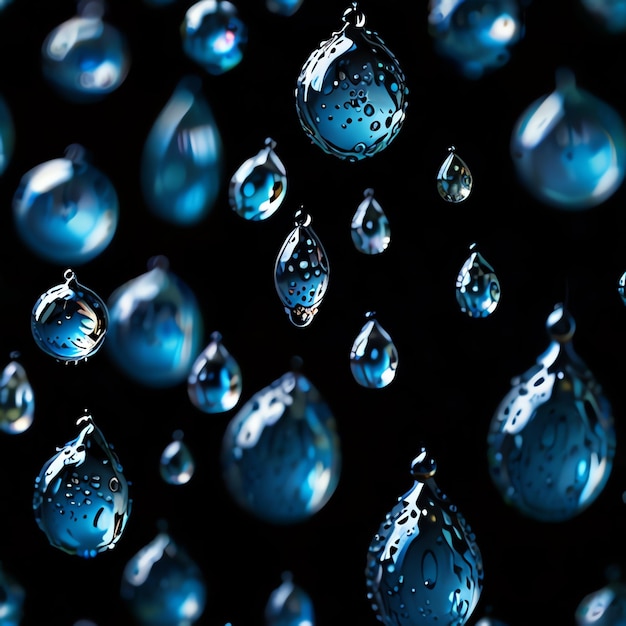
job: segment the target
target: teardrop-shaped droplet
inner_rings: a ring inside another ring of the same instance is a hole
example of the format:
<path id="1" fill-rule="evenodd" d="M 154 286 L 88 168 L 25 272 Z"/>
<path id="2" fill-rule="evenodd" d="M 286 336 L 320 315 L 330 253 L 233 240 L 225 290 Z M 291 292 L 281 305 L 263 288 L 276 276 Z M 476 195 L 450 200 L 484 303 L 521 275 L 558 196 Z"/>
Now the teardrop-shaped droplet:
<path id="1" fill-rule="evenodd" d="M 143 626 L 163 626 L 167 625 L 190 626 L 196 623 L 205 611 L 207 596 L 207 589 L 204 577 L 198 565 L 181 546 L 174 541 L 168 532 L 160 532 L 155 538 L 143 547 L 127 562 L 122 575 L 120 596 L 137 622 Z"/>
<path id="2" fill-rule="evenodd" d="M 0 379 L 0 430 L 9 434 L 20 434 L 26 431 L 33 423 L 35 408 L 35 398 L 33 390 L 25 369 L 17 360 L 17 355 L 12 354 L 12 359 L 3 370 Z"/>
<path id="3" fill-rule="evenodd" d="M 556 74 L 556 90 L 537 99 L 523 111 L 514 126 L 510 147 L 512 158 L 520 183 L 539 201 L 556 208 L 567 210 L 583 210 L 597 206 L 613 195 L 623 182 L 626 164 L 626 128 L 620 115 L 612 106 L 588 92 L 577 87 L 573 73 L 565 68 Z"/>
<path id="4" fill-rule="evenodd" d="M 82 146 L 75 144 L 67 147 L 64 157 L 43 162 L 26 172 L 22 177 L 13 198 L 13 214 L 17 233 L 29 249 L 43 259 L 59 264 L 82 264 L 95 258 L 109 246 L 116 232 L 119 216 L 119 202 L 117 193 L 109 178 L 85 159 L 85 152 Z"/>
<path id="5" fill-rule="evenodd" d="M 156 119 L 145 141 L 141 159 L 141 182 L 144 199 L 151 212 L 162 220 L 181 226 L 194 225 L 206 217 L 213 209 L 222 185 L 223 157 L 223 143 L 212 109 L 202 91 L 201 81 L 197 77 L 187 76 L 180 80 L 172 95 Z"/>
<path id="6" fill-rule="evenodd" d="M 161 455 L 160 460 L 160 473 L 164 481 L 173 485 L 180 485 L 188 483 L 193 476 L 195 469 L 195 462 L 190 450 L 183 440 L 183 432 L 179 430 L 175 432 L 170 443 L 166 446 Z"/>
<path id="7" fill-rule="evenodd" d="M 24 610 L 24 606 L 26 598 L 26 589 L 18 580 L 0 564 L 0 623 L 4 626 L 18 626 L 23 623 Z"/>
<path id="8" fill-rule="evenodd" d="M 353 242 L 357 250 L 365 254 L 372 255 L 379 254 L 386 250 L 390 242 L 390 228 L 388 219 L 381 206 L 375 198 L 373 188 L 364 190 L 364 199 L 358 206 L 351 223 L 351 234 Z"/>
<path id="9" fill-rule="evenodd" d="M 108 300 L 110 319 L 109 337 L 107 343 L 108 355 L 124 374 L 142 384 L 153 387 L 169 387 L 186 381 L 194 361 L 202 346 L 203 334 L 203 320 L 198 301 L 190 286 L 169 270 L 169 262 L 165 256 L 156 256 L 148 261 L 148 271 L 126 282 L 113 291 Z"/>
<path id="10" fill-rule="evenodd" d="M 626 0 L 580 0 L 581 4 L 595 22 L 599 26 L 611 34 L 620 34 L 626 31 Z"/>
<path id="11" fill-rule="evenodd" d="M 241 63 L 248 43 L 248 26 L 241 18 L 237 7 L 227 0 L 200 0 L 188 7 L 180 28 L 183 50 L 188 57 L 200 65 L 208 73 L 212 75 L 221 75 L 233 69 Z"/>
<path id="12" fill-rule="evenodd" d="M 450 146 L 448 155 L 441 165 L 437 175 L 437 189 L 441 197 L 448 202 L 454 203 L 458 203 L 467 199 L 471 192 L 473 184 L 473 179 L 470 171 L 466 163 L 458 155 L 454 146 Z"/>
<path id="13" fill-rule="evenodd" d="M 65 282 L 52 287 L 40 296 L 33 307 L 31 315 L 31 330 L 37 346 L 45 352 L 60 361 L 77 363 L 86 360 L 100 349 L 108 332 L 109 316 L 106 304 L 96 293 L 80 284 L 72 270 L 68 269 L 64 273 Z"/>
<path id="14" fill-rule="evenodd" d="M 82 12 L 54 28 L 45 39 L 42 46 L 42 66 L 44 76 L 60 95 L 69 101 L 81 103 L 97 101 L 120 87 L 127 77 L 130 67 L 130 49 L 125 36 L 116 28 L 102 19 L 104 10 L 103 1 L 91 0 L 83 6 Z"/>
<path id="15" fill-rule="evenodd" d="M 350 354 L 350 367 L 355 380 L 364 387 L 375 389 L 386 387 L 394 380 L 398 363 L 398 351 L 389 334 L 375 318 L 373 312 L 369 312 L 365 315 L 368 319 L 364 325 L 353 343 Z"/>
<path id="16" fill-rule="evenodd" d="M 265 147 L 254 156 L 244 161 L 232 176 L 229 187 L 229 202 L 232 209 L 243 218 L 252 221 L 262 221 L 272 216 L 282 204 L 286 196 L 287 188 L 287 177 L 285 167 L 275 152 L 276 142 L 269 137 L 265 141 Z"/>
<path id="17" fill-rule="evenodd" d="M 386 149 L 398 135 L 404 123 L 407 104 L 408 88 L 404 74 L 395 57 L 377 33 L 365 27 L 365 17 L 356 2 L 343 13 L 343 28 L 321 43 L 310 55 L 301 69 L 296 88 L 296 111 L 305 134 L 326 153 L 344 160 L 355 162 L 372 156 Z"/>
<path id="18" fill-rule="evenodd" d="M 310 225 L 312 220 L 309 215 L 300 210 L 294 216 L 295 227 L 286 238 L 277 256 L 274 271 L 274 279 L 276 290 L 290 321 L 297 327 L 306 327 L 312 322 L 327 292 L 330 270 L 327 256 L 322 244 Z"/>
<path id="19" fill-rule="evenodd" d="M 626 270 L 620 277 L 618 281 L 618 293 L 623 304 L 626 305 Z"/>
<path id="20" fill-rule="evenodd" d="M 123 469 L 116 454 L 108 443 L 90 415 L 85 415 L 76 421 L 81 430 L 78 436 L 61 447 L 43 466 L 35 481 L 33 507 L 37 524 L 46 535 L 51 545 L 69 554 L 89 558 L 114 547 L 122 535 L 128 519 L 132 503 L 129 497 L 129 485 L 123 473 Z"/>
<path id="21" fill-rule="evenodd" d="M 266 0 L 266 6 L 267 10 L 275 14 L 286 16 L 290 16 L 295 14 L 303 4 L 303 0 Z"/>
<path id="22" fill-rule="evenodd" d="M 612 581 L 583 597 L 575 611 L 575 619 L 577 626 L 622 626 L 626 617 L 626 584 L 620 581 Z"/>
<path id="23" fill-rule="evenodd" d="M 212 333 L 210 342 L 198 356 L 195 361 L 188 376 L 187 385 L 188 394 L 191 401 L 197 408 L 205 413 L 212 414 L 225 412 L 234 408 L 239 401 L 242 391 L 242 380 L 241 371 L 238 363 L 223 344 L 221 334 L 217 331 Z"/>
<path id="24" fill-rule="evenodd" d="M 0 96 L 0 176 L 5 172 L 13 157 L 15 145 L 15 127 L 14 118 L 10 108 L 4 97 Z"/>
<path id="25" fill-rule="evenodd" d="M 562 305 L 557 305 L 546 321 L 551 341 L 546 351 L 538 357 L 536 364 L 523 374 L 512 379 L 510 389 L 497 408 L 490 423 L 487 440 L 490 475 L 505 501 L 528 517 L 547 522 L 559 522 L 572 518 L 590 506 L 603 490 L 611 472 L 615 451 L 615 437 L 612 408 L 593 374 L 574 350 L 572 343 L 575 327 L 574 319 Z"/>
<path id="26" fill-rule="evenodd" d="M 222 466 L 225 483 L 234 500 L 246 511 L 267 522 L 278 524 L 289 524 L 303 521 L 318 512 L 329 501 L 338 484 L 341 464 L 341 450 L 334 417 L 328 405 L 308 378 L 296 371 L 290 371 L 252 396 L 233 417 L 227 426 L 222 443 Z"/>
<path id="27" fill-rule="evenodd" d="M 495 273 L 493 268 L 476 249 L 476 244 L 471 244 L 470 249 L 471 253 L 460 270 L 456 280 L 456 298 L 462 312 L 473 318 L 485 318 L 492 314 L 498 306 L 501 294 L 499 280 Z"/>
<path id="28" fill-rule="evenodd" d="M 271 592 L 265 608 L 265 626 L 315 626 L 315 614 L 312 600 L 308 593 L 298 585 L 294 584 L 291 572 L 284 572 L 281 584 Z"/>
<path id="29" fill-rule="evenodd" d="M 366 575 L 367 596 L 378 619 L 385 624 L 435 624 L 461 626 L 468 621 L 478 602 L 482 590 L 484 573 L 481 553 L 471 530 L 464 517 L 436 485 L 434 477 L 437 465 L 423 448 L 413 463 L 412 473 L 414 480 L 414 486 L 401 497 L 385 518 L 371 542 L 367 556 Z"/>

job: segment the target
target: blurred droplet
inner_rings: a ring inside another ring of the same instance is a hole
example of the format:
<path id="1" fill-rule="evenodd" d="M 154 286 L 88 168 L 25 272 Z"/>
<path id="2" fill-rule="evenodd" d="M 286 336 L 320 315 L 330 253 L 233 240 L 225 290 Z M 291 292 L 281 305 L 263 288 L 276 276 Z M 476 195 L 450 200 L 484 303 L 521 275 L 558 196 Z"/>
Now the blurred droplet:
<path id="1" fill-rule="evenodd" d="M 380 254 L 386 250 L 390 242 L 390 228 L 388 219 L 381 206 L 374 196 L 374 190 L 369 188 L 364 191 L 364 199 L 358 206 L 352 218 L 351 227 L 351 236 L 356 249 L 364 254 L 373 255 Z"/>
<path id="2" fill-rule="evenodd" d="M 620 581 L 612 581 L 584 596 L 576 608 L 575 613 L 576 626 L 623 626 L 626 622 L 626 585 Z"/>
<path id="3" fill-rule="evenodd" d="M 579 0 L 582 6 L 592 18 L 596 24 L 609 33 L 614 34 L 620 34 L 626 31 L 626 0 Z"/>
<path id="4" fill-rule="evenodd" d="M 25 369 L 19 362 L 17 353 L 12 353 L 10 362 L 4 368 L 0 377 L 0 430 L 9 434 L 20 434 L 26 431 L 33 423 L 35 408 L 35 398 L 33 390 Z"/>
<path id="5" fill-rule="evenodd" d="M 160 460 L 160 474 L 164 481 L 173 485 L 180 485 L 188 483 L 193 476 L 195 469 L 195 463 L 192 455 L 187 445 L 183 440 L 184 435 L 182 431 L 178 430 L 173 434 L 172 441 L 166 446 L 161 455 Z"/>
<path id="6" fill-rule="evenodd" d="M 4 174 L 13 157 L 15 146 L 15 141 L 16 135 L 14 117 L 8 103 L 4 97 L 0 96 L 0 176 Z"/>
<path id="7" fill-rule="evenodd" d="M 265 620 L 265 626 L 315 626 L 315 620 L 313 603 L 308 593 L 298 585 L 294 584 L 291 572 L 283 572 L 281 584 L 271 592 L 266 605 L 264 614 Z"/>
<path id="8" fill-rule="evenodd" d="M 0 563 L 0 626 L 18 626 L 23 623 L 24 613 L 24 607 L 27 596 L 25 587 Z"/>
<path id="9" fill-rule="evenodd" d="M 289 17 L 290 16 L 295 14 L 303 4 L 303 0 L 266 0 L 266 6 L 267 10 L 273 13 Z"/>

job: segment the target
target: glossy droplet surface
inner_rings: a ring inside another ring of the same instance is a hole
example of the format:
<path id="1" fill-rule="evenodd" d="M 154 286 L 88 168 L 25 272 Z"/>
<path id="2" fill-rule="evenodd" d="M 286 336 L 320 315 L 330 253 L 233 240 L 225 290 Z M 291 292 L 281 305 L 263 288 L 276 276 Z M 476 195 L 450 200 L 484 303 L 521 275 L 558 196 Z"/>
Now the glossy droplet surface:
<path id="1" fill-rule="evenodd" d="M 467 199 L 471 192 L 473 185 L 473 177 L 465 161 L 457 154 L 454 146 L 449 148 L 449 154 L 441 165 L 436 178 L 438 192 L 441 198 L 450 203 L 458 203 Z"/>
<path id="2" fill-rule="evenodd" d="M 211 341 L 198 356 L 194 362 L 188 377 L 187 384 L 188 396 L 196 408 L 205 413 L 214 414 L 228 411 L 235 407 L 239 400 L 242 392 L 242 378 L 240 366 L 224 345 L 220 333 L 214 332 L 211 336 Z"/>
<path id="3" fill-rule="evenodd" d="M 388 246 L 390 242 L 390 228 L 388 219 L 381 206 L 374 196 L 374 189 L 366 189 L 364 193 L 364 199 L 358 206 L 351 223 L 351 235 L 353 243 L 358 251 L 369 255 L 381 254 Z"/>
<path id="4" fill-rule="evenodd" d="M 200 65 L 211 75 L 220 75 L 231 70 L 241 63 L 248 41 L 248 27 L 241 19 L 237 7 L 232 3 L 226 0 L 200 0 L 188 8 L 180 28 L 183 50 L 187 56 Z"/>
<path id="5" fill-rule="evenodd" d="M 498 306 L 501 294 L 499 280 L 493 268 L 476 248 L 476 243 L 470 246 L 471 253 L 462 266 L 457 276 L 456 283 L 456 299 L 462 312 L 473 318 L 485 318 L 492 314 Z"/>
<path id="6" fill-rule="evenodd" d="M 413 487 L 401 497 L 385 518 L 371 542 L 368 551 L 365 571 L 367 596 L 379 621 L 388 626 L 413 626 L 417 624 L 428 626 L 461 626 L 467 622 L 478 603 L 482 590 L 484 573 L 481 553 L 471 530 L 464 517 L 437 486 L 434 480 L 436 465 L 423 449 L 413 465 L 412 473 L 414 480 Z M 420 470 L 425 467 L 430 468 L 426 475 Z"/>
<path id="7" fill-rule="evenodd" d="M 176 431 L 173 436 L 171 442 L 166 446 L 161 455 L 159 468 L 161 476 L 165 482 L 174 485 L 179 485 L 186 484 L 192 478 L 195 471 L 195 462 L 192 454 L 189 448 L 183 440 L 183 435 L 182 431 Z"/>
<path id="8" fill-rule="evenodd" d="M 353 162 L 370 157 L 386 149 L 398 135 L 404 123 L 407 105 L 408 88 L 404 74 L 395 57 L 377 33 L 366 28 L 364 14 L 354 5 L 343 14 L 343 27 L 321 43 L 310 55 L 302 67 L 296 85 L 296 109 L 302 128 L 311 141 L 326 153 Z"/>
<path id="9" fill-rule="evenodd" d="M 556 73 L 556 90 L 533 101 L 520 115 L 513 128 L 510 144 L 510 150 L 518 178 L 526 190 L 543 203 L 562 210 L 584 210 L 597 206 L 612 196 L 623 182 L 626 163 L 626 128 L 620 115 L 611 105 L 577 86 L 572 71 L 563 68 Z"/>
<path id="10" fill-rule="evenodd" d="M 562 305 L 557 305 L 547 320 L 547 328 L 551 341 L 546 351 L 538 357 L 536 364 L 520 376 L 512 379 L 511 386 L 492 416 L 487 436 L 489 469 L 492 480 L 506 502 L 528 517 L 547 522 L 561 522 L 577 515 L 591 505 L 602 491 L 611 473 L 615 451 L 615 437 L 612 408 L 593 374 L 574 350 L 572 340 L 575 329 L 574 319 Z"/>
<path id="11" fill-rule="evenodd" d="M 187 76 L 180 80 L 171 96 L 157 117 L 145 141 L 141 158 L 141 184 L 143 196 L 151 212 L 160 219 L 181 226 L 195 225 L 205 218 L 212 210 L 222 185 L 223 159 L 223 143 L 212 109 L 202 90 L 202 83 L 197 77 Z"/>
<path id="12" fill-rule="evenodd" d="M 10 108 L 5 98 L 0 95 L 0 175 L 4 174 L 13 157 L 15 146 L 15 129 L 14 118 Z"/>
<path id="13" fill-rule="evenodd" d="M 91 417 L 87 415 L 77 421 L 80 431 L 78 436 L 61 447 L 43 466 L 35 481 L 33 507 L 37 524 L 46 535 L 51 545 L 69 554 L 89 558 L 114 547 L 121 537 L 128 519 L 132 502 L 129 497 L 129 487 L 118 458 Z"/>
<path id="14" fill-rule="evenodd" d="M 203 332 L 203 319 L 196 296 L 186 282 L 169 270 L 169 263 L 165 257 L 156 257 L 150 260 L 148 271 L 120 285 L 109 297 L 110 326 L 107 344 L 109 357 L 126 376 L 146 386 L 167 387 L 186 381 L 194 361 L 202 346 Z"/>
<path id="15" fill-rule="evenodd" d="M 284 572 L 282 578 L 282 583 L 271 592 L 264 611 L 265 626 L 315 626 L 315 615 L 313 603 L 308 593 L 301 587 L 293 582 L 293 575 L 289 572 Z"/>
<path id="16" fill-rule="evenodd" d="M 274 281 L 276 290 L 290 321 L 297 327 L 306 327 L 312 322 L 326 294 L 330 273 L 330 269 L 327 256 L 322 244 L 311 226 L 311 216 L 300 210 L 294 215 L 295 227 L 286 238 L 277 256 L 274 271 Z"/>
<path id="17" fill-rule="evenodd" d="M 24 605 L 27 598 L 26 590 L 22 584 L 9 572 L 2 566 L 0 566 L 0 617 L 2 626 L 18 626 L 23 623 L 24 611 Z"/>
<path id="18" fill-rule="evenodd" d="M 60 361 L 77 363 L 91 357 L 101 348 L 108 333 L 109 316 L 106 304 L 96 293 L 80 284 L 72 270 L 68 269 L 64 274 L 65 282 L 52 287 L 39 297 L 31 311 L 31 331 L 37 346 L 45 352 Z"/>
<path id="19" fill-rule="evenodd" d="M 290 371 L 253 395 L 230 420 L 223 437 L 221 459 L 224 481 L 232 497 L 244 510 L 265 521 L 277 524 L 289 524 L 306 520 L 323 508 L 332 496 L 338 484 L 341 465 L 341 450 L 334 417 L 328 405 L 308 378 L 298 372 Z"/>
<path id="20" fill-rule="evenodd" d="M 626 0 L 580 0 L 581 4 L 588 13 L 595 21 L 599 25 L 608 32 L 614 34 L 626 32 Z"/>
<path id="21" fill-rule="evenodd" d="M 65 157 L 53 159 L 39 164 L 24 174 L 13 197 L 13 215 L 17 233 L 29 249 L 41 258 L 55 263 L 79 265 L 88 262 L 103 252 L 110 244 L 115 234 L 119 218 L 119 202 L 117 193 L 110 179 L 101 171 L 86 161 L 83 147 L 73 144 L 67 148 Z"/>
<path id="22" fill-rule="evenodd" d="M 618 293 L 622 302 L 626 305 L 626 270 L 620 277 L 618 281 Z"/>
<path id="23" fill-rule="evenodd" d="M 10 434 L 20 434 L 26 431 L 33 423 L 35 408 L 35 398 L 33 390 L 25 369 L 17 360 L 12 359 L 4 368 L 0 377 L 0 431 Z"/>
<path id="24" fill-rule="evenodd" d="M 268 11 L 279 15 L 290 16 L 295 14 L 303 4 L 303 0 L 266 0 L 266 7 Z"/>
<path id="25" fill-rule="evenodd" d="M 619 581 L 613 581 L 586 595 L 580 602 L 575 611 L 575 619 L 577 626 L 622 626 L 626 617 L 626 585 Z"/>

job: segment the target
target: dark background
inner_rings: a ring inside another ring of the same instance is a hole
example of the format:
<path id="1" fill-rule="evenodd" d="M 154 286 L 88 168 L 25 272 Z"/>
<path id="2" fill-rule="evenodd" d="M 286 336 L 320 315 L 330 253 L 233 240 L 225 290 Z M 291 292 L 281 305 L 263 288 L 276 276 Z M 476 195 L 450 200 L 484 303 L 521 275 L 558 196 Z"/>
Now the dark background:
<path id="1" fill-rule="evenodd" d="M 606 584 L 607 568 L 624 566 L 625 480 L 623 389 L 626 311 L 617 294 L 617 280 L 626 267 L 623 239 L 625 187 L 600 207 L 580 212 L 564 212 L 536 202 L 516 183 L 508 148 L 512 125 L 528 104 L 554 89 L 555 70 L 562 65 L 574 70 L 578 84 L 626 115 L 625 35 L 611 35 L 598 28 L 578 3 L 534 2 L 525 9 L 525 36 L 506 65 L 475 81 L 465 79 L 433 50 L 424 3 L 362 1 L 369 27 L 378 32 L 403 66 L 410 91 L 405 127 L 389 148 L 364 163 L 344 163 L 311 145 L 298 124 L 293 92 L 300 67 L 317 44 L 339 28 L 346 2 L 309 0 L 290 18 L 269 13 L 262 0 L 239 1 L 241 17 L 249 25 L 249 42 L 243 63 L 226 74 L 211 77 L 182 53 L 179 30 L 188 2 L 157 8 L 135 0 L 109 2 L 105 18 L 127 35 L 133 57 L 130 73 L 121 87 L 98 104 L 71 104 L 61 99 L 41 77 L 41 45 L 48 32 L 77 11 L 74 1 L 17 0 L 0 13 L 0 89 L 15 117 L 17 148 L 0 182 L 0 355 L 18 349 L 36 395 L 36 420 L 25 434 L 0 437 L 0 562 L 26 589 L 24 625 L 73 624 L 82 617 L 103 626 L 132 622 L 118 595 L 124 564 L 156 535 L 160 519 L 200 566 L 207 580 L 208 602 L 201 624 L 243 626 L 263 623 L 264 604 L 285 570 L 313 597 L 318 625 L 377 624 L 365 596 L 364 566 L 367 546 L 387 512 L 412 483 L 408 467 L 422 442 L 438 460 L 438 482 L 473 527 L 485 562 L 484 590 L 470 624 L 488 614 L 509 624 L 574 624 L 574 613 L 583 596 Z M 98 257 L 75 270 L 80 281 L 106 299 L 116 287 L 146 271 L 149 257 L 166 254 L 172 270 L 194 290 L 203 310 L 206 335 L 217 329 L 243 370 L 242 402 L 289 370 L 293 355 L 303 358 L 303 370 L 333 409 L 342 441 L 343 469 L 339 485 L 329 504 L 306 523 L 280 528 L 253 519 L 233 504 L 220 478 L 219 453 L 224 428 L 234 413 L 206 416 L 190 404 L 184 386 L 152 390 L 126 379 L 103 352 L 76 366 L 64 366 L 39 350 L 30 335 L 29 314 L 39 294 L 61 281 L 64 267 L 41 260 L 23 246 L 14 230 L 11 202 L 22 175 L 41 162 L 60 157 L 70 143 L 80 143 L 91 153 L 91 163 L 109 175 L 120 196 L 120 221 L 113 243 Z M 492 414 L 514 375 L 524 372 L 547 346 L 546 318 L 555 304 L 565 300 L 578 325 L 574 346 L 595 374 L 613 405 L 618 443 L 613 473 L 603 493 L 589 509 L 566 523 L 547 524 L 525 519 L 502 503 L 486 472 L 486 433 Z M 35 524 L 31 504 L 34 480 L 44 462 L 77 432 L 74 424 L 87 408 L 115 448 L 133 487 L 133 512 L 117 548 L 86 562 L 52 548 Z M 182 75 L 199 75 L 225 143 L 225 176 L 221 195 L 212 213 L 195 227 L 173 226 L 151 216 L 139 188 L 139 161 L 145 137 Z M 301 204 L 310 214 L 331 262 L 331 283 L 318 317 L 306 330 L 290 326 L 273 288 L 273 262 Z M 282 208 L 265 223 L 246 223 L 227 206 L 227 181 L 238 165 L 258 151 L 270 135 L 290 177 L 287 198 Z M 350 346 L 371 309 L 393 338 L 401 357 L 395 381 L 385 389 L 367 390 L 354 383 L 348 361 Z M 498 273 L 503 295 L 497 311 L 485 321 L 465 318 L 454 297 L 455 277 L 474 241 Z M 383 255 L 368 258 L 354 250 L 349 221 L 369 186 L 390 220 L 392 242 Z M 452 143 L 472 170 L 476 187 L 466 203 L 450 206 L 437 195 L 434 176 Z M 179 428 L 196 459 L 196 474 L 186 486 L 167 486 L 158 473 L 159 456 Z"/>

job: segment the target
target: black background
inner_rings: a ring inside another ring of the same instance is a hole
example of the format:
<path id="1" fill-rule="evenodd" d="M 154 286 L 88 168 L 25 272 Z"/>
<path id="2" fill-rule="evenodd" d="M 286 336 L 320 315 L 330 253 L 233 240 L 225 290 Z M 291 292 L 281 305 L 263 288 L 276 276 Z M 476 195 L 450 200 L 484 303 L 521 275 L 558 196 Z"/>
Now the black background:
<path id="1" fill-rule="evenodd" d="M 574 613 L 583 596 L 605 584 L 607 568 L 624 566 L 625 481 L 623 388 L 626 311 L 617 294 L 617 280 L 626 267 L 623 239 L 625 187 L 604 204 L 588 211 L 565 212 L 539 204 L 516 183 L 508 148 L 513 123 L 529 103 L 554 89 L 555 70 L 565 65 L 574 71 L 578 84 L 626 115 L 625 35 L 610 35 L 596 26 L 579 3 L 535 2 L 524 11 L 525 35 L 507 64 L 478 80 L 467 80 L 433 50 L 424 3 L 362 1 L 369 27 L 378 32 L 403 66 L 410 92 L 406 120 L 399 137 L 383 152 L 359 164 L 344 163 L 311 145 L 299 126 L 294 104 L 295 81 L 308 54 L 340 26 L 345 5 L 335 0 L 309 0 L 290 18 L 269 13 L 262 0 L 240 1 L 240 15 L 249 27 L 249 42 L 243 63 L 223 76 L 210 76 L 182 53 L 179 27 L 188 3 L 157 8 L 135 0 L 109 2 L 105 16 L 127 36 L 132 56 L 130 73 L 122 86 L 99 103 L 73 104 L 62 100 L 41 77 L 41 45 L 48 32 L 77 12 L 72 1 L 17 0 L 0 13 L 0 90 L 15 115 L 16 151 L 0 182 L 0 355 L 18 349 L 36 395 L 36 420 L 25 434 L 0 437 L 0 562 L 26 589 L 24 625 L 71 624 L 83 617 L 103 626 L 132 622 L 118 595 L 125 562 L 156 535 L 160 519 L 200 566 L 207 580 L 208 600 L 201 624 L 244 626 L 263 623 L 264 603 L 287 569 L 314 600 L 318 626 L 377 623 L 365 597 L 364 565 L 367 547 L 385 514 L 410 486 L 409 464 L 423 442 L 439 462 L 438 482 L 474 529 L 484 559 L 485 581 L 480 603 L 469 623 L 488 613 L 512 626 L 531 623 L 574 624 Z M 80 282 L 106 299 L 116 287 L 146 271 L 149 257 L 166 254 L 172 270 L 195 291 L 204 315 L 206 338 L 216 329 L 243 370 L 243 401 L 290 369 L 293 355 L 303 358 L 303 371 L 333 408 L 342 442 L 343 468 L 339 485 L 329 504 L 306 523 L 280 528 L 253 519 L 233 504 L 220 478 L 219 453 L 223 431 L 233 413 L 208 416 L 191 406 L 184 387 L 147 389 L 125 378 L 103 352 L 76 366 L 64 366 L 39 350 L 30 333 L 30 310 L 41 292 L 62 281 L 63 267 L 39 259 L 20 242 L 14 229 L 11 203 L 22 175 L 37 164 L 61 156 L 71 142 L 85 146 L 93 164 L 109 176 L 120 196 L 120 222 L 113 242 L 99 257 L 75 269 Z M 502 503 L 486 472 L 486 433 L 492 414 L 514 375 L 524 372 L 547 346 L 546 317 L 564 299 L 578 324 L 574 345 L 602 385 L 614 408 L 618 445 L 610 482 L 592 507 L 567 523 L 545 524 L 525 519 Z M 35 523 L 31 503 L 35 475 L 56 448 L 76 435 L 75 422 L 87 408 L 114 447 L 133 486 L 133 509 L 125 532 L 115 549 L 86 562 L 53 549 Z M 195 227 L 172 226 L 151 215 L 138 187 L 140 155 L 146 135 L 181 77 L 199 75 L 225 144 L 225 183 L 212 213 Z M 306 330 L 290 326 L 273 288 L 273 262 L 300 205 L 308 211 L 331 262 L 331 283 L 318 317 Z M 239 164 L 259 150 L 269 135 L 290 176 L 287 200 L 266 223 L 248 223 L 228 208 L 226 183 Z M 393 338 L 401 357 L 395 381 L 383 390 L 366 390 L 355 384 L 348 365 L 349 347 L 371 309 Z M 498 311 L 485 320 L 468 319 L 458 310 L 453 283 L 473 241 L 496 269 L 503 291 Z M 352 245 L 349 224 L 366 188 L 371 188 L 390 220 L 392 243 L 382 256 L 364 257 Z M 476 186 L 467 202 L 450 206 L 439 197 L 433 180 L 452 143 L 471 169 Z M 196 474 L 186 486 L 168 486 L 158 474 L 158 459 L 176 429 L 182 429 L 197 462 Z"/>

